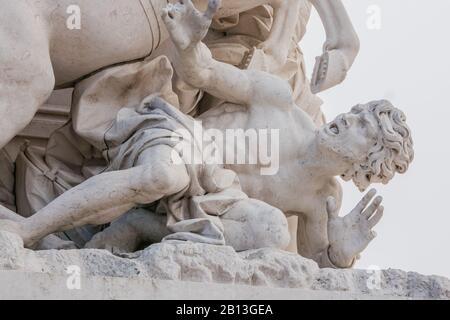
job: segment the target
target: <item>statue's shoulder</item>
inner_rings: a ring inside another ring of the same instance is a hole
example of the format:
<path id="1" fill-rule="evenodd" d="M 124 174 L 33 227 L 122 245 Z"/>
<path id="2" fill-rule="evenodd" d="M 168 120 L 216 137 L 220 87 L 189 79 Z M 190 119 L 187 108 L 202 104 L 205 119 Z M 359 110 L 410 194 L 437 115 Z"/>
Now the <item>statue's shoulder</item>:
<path id="1" fill-rule="evenodd" d="M 328 179 L 318 188 L 313 188 L 310 193 L 307 201 L 301 211 L 307 215 L 307 212 L 317 217 L 324 217 L 320 215 L 318 216 L 317 213 L 326 214 L 326 208 L 327 198 L 331 197 L 335 198 L 338 205 L 340 207 L 342 200 L 342 188 L 340 184 L 336 178 L 333 177 Z"/>

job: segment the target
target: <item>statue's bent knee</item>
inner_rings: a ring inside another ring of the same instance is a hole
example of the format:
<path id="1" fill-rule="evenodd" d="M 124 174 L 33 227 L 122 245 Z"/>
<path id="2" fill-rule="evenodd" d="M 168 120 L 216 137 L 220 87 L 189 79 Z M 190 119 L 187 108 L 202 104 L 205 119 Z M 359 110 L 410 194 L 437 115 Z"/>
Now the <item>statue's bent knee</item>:
<path id="1" fill-rule="evenodd" d="M 261 201 L 253 199 L 247 199 L 241 201 L 237 204 L 224 215 L 225 234 L 228 244 L 233 246 L 238 251 L 256 249 L 266 247 L 284 249 L 289 245 L 290 237 L 287 220 L 283 212 Z M 228 223 L 229 219 L 233 222 Z"/>
<path id="2" fill-rule="evenodd" d="M 287 220 L 283 212 L 278 209 L 271 207 L 267 211 L 263 211 L 260 218 L 261 224 L 261 228 L 260 230 L 262 237 L 261 241 L 268 247 L 272 247 L 281 249 L 285 249 L 289 245 L 290 241 L 290 235 Z"/>
<path id="3" fill-rule="evenodd" d="M 140 177 L 140 187 L 143 193 L 158 193 L 164 195 L 174 194 L 182 190 L 189 184 L 189 178 L 185 166 L 171 163 L 167 161 L 159 161 L 158 163 L 154 163 L 150 165 L 143 166 Z"/>

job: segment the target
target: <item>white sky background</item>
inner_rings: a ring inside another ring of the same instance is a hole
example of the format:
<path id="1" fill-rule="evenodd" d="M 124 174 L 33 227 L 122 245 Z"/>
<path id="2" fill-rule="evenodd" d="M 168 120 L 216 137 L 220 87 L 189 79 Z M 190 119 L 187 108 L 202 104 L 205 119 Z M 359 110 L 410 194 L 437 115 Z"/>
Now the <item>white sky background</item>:
<path id="1" fill-rule="evenodd" d="M 319 95 L 324 101 L 323 109 L 329 120 L 341 113 L 346 112 L 355 104 L 386 98 L 406 113 L 415 144 L 415 159 L 406 175 L 396 175 L 387 186 L 376 185 L 377 190 L 384 198 L 385 216 L 376 228 L 378 236 L 363 254 L 356 268 L 366 268 L 373 265 L 383 268 L 396 268 L 428 274 L 435 274 L 450 277 L 450 174 L 448 166 L 450 162 L 450 106 L 448 102 L 450 97 L 450 0 L 343 0 L 361 41 L 361 52 L 344 83 Z M 300 45 L 305 55 L 309 76 L 312 72 L 315 56 L 320 55 L 325 35 L 318 14 L 314 11 L 305 37 Z M 344 189 L 343 213 L 350 212 L 362 196 L 352 182 L 342 182 Z M 381 10 L 381 30 L 371 30 L 367 27 L 368 7 L 376 4 Z"/>

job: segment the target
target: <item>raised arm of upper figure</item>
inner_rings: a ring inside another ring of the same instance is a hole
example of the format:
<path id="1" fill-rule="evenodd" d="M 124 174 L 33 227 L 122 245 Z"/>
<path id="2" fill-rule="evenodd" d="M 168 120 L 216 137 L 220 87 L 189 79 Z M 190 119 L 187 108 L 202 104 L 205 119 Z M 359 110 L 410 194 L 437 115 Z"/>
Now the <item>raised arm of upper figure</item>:
<path id="1" fill-rule="evenodd" d="M 270 105 L 288 108 L 293 106 L 292 91 L 288 83 L 277 77 L 261 71 L 253 70 L 241 70 L 235 67 L 213 59 L 210 50 L 201 41 L 206 35 L 213 16 L 220 6 L 220 0 L 211 0 L 206 12 L 199 12 L 190 0 L 184 0 L 175 4 L 170 4 L 163 12 L 163 18 L 176 49 L 174 61 L 176 72 L 187 82 L 195 87 L 203 89 L 214 96 L 229 102 L 250 106 L 255 105 Z"/>

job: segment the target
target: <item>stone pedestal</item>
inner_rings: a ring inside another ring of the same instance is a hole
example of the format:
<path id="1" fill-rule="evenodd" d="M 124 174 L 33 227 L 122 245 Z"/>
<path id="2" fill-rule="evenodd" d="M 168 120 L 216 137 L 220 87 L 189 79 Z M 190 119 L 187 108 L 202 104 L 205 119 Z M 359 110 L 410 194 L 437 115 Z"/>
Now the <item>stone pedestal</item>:
<path id="1" fill-rule="evenodd" d="M 170 242 L 153 245 L 138 253 L 126 255 L 115 255 L 104 250 L 34 251 L 24 249 L 21 240 L 13 234 L 0 232 L 0 299 L 179 299 L 183 300 L 200 299 L 402 299 L 450 299 L 450 281 L 445 278 L 395 270 L 374 271 L 319 269 L 315 262 L 298 255 L 271 249 L 263 249 L 237 253 L 231 247 L 177 242 Z"/>

